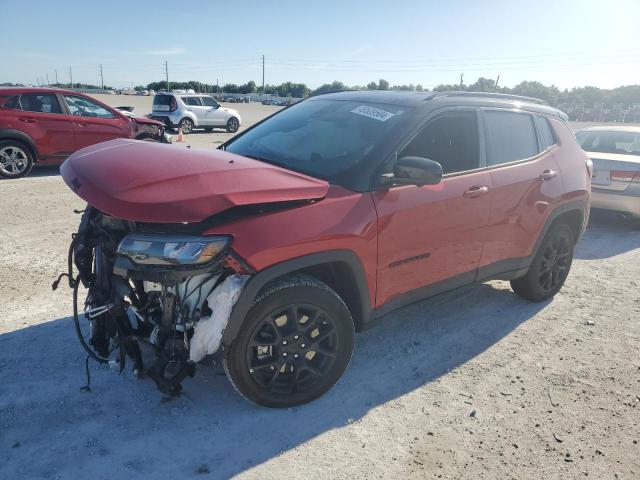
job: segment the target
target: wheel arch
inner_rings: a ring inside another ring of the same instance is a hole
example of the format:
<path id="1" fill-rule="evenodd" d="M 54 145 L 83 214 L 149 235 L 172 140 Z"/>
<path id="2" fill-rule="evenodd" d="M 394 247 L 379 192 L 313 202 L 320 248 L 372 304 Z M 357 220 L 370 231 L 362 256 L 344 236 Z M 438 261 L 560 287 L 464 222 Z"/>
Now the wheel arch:
<path id="1" fill-rule="evenodd" d="M 182 120 L 187 119 L 188 119 L 193 122 L 195 128 L 200 126 L 196 115 L 189 112 L 187 112 L 183 114 L 178 122 L 178 127 L 182 121 Z"/>
<path id="2" fill-rule="evenodd" d="M 534 258 L 538 251 L 542 242 L 549 231 L 555 224 L 562 222 L 567 222 L 574 234 L 574 239 L 576 244 L 585 228 L 584 222 L 586 221 L 585 201 L 570 201 L 556 208 L 548 217 L 542 230 L 539 235 L 531 255 L 528 257 L 531 261 Z"/>
<path id="3" fill-rule="evenodd" d="M 10 129 L 4 129 L 0 131 L 0 141 L 11 140 L 18 141 L 24 144 L 29 150 L 32 156 L 34 163 L 37 163 L 39 158 L 39 153 L 37 147 L 35 143 L 29 136 L 22 132 L 18 130 Z"/>
<path id="4" fill-rule="evenodd" d="M 355 253 L 349 250 L 335 250 L 298 257 L 269 267 L 259 272 L 249 279 L 233 309 L 223 334 L 222 345 L 229 345 L 237 335 L 254 300 L 261 290 L 274 280 L 296 274 L 308 275 L 321 281 L 333 289 L 343 300 L 347 306 L 353 318 L 357 330 L 361 330 L 371 317 L 372 311 L 367 280 L 362 264 Z"/>

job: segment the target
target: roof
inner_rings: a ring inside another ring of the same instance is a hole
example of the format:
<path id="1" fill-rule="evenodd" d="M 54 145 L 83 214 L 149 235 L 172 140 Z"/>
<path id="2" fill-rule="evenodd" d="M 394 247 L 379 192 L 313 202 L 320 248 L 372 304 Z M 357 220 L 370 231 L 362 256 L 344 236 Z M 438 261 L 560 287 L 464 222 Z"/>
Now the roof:
<path id="1" fill-rule="evenodd" d="M 578 130 L 578 132 L 604 131 L 609 132 L 619 132 L 636 133 L 640 133 L 640 126 L 630 125 L 621 126 L 617 125 L 610 125 L 608 126 L 604 125 L 602 126 L 598 126 L 588 127 Z"/>
<path id="2" fill-rule="evenodd" d="M 433 92 L 398 91 L 388 90 L 345 90 L 343 91 L 333 92 L 317 95 L 310 98 L 319 98 L 343 101 L 353 101 L 387 104 L 402 106 L 417 106 L 436 95 Z"/>
<path id="3" fill-rule="evenodd" d="M 4 87 L 0 88 L 0 95 L 6 95 L 26 93 L 67 93 L 74 94 L 79 93 L 70 90 L 52 87 L 39 87 L 20 86 L 16 87 Z"/>
<path id="4" fill-rule="evenodd" d="M 458 106 L 480 106 L 510 108 L 519 108 L 525 110 L 557 116 L 565 119 L 566 115 L 559 110 L 549 106 L 543 100 L 522 96 L 482 92 L 427 92 L 382 90 L 346 90 L 337 92 L 330 92 L 316 96 L 315 98 L 324 98 L 333 100 L 352 101 L 357 101 L 386 104 L 409 107 L 427 106 L 430 102 L 437 103 L 439 107 L 446 103 Z"/>

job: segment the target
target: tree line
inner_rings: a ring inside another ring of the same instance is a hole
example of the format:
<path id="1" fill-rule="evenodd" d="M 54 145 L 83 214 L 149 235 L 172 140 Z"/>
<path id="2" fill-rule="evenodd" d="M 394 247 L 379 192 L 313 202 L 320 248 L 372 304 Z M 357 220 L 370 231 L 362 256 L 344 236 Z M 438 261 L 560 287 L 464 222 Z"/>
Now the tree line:
<path id="1" fill-rule="evenodd" d="M 562 90 L 554 85 L 547 86 L 537 81 L 523 81 L 513 87 L 504 87 L 497 85 L 495 79 L 480 77 L 472 84 L 442 84 L 435 87 L 433 91 L 473 91 L 503 93 L 520 95 L 542 99 L 550 105 L 565 111 L 572 120 L 589 121 L 611 121 L 640 123 L 640 85 L 631 85 L 608 89 L 589 86 Z M 286 82 L 276 85 L 266 85 L 264 90 L 253 81 L 242 84 L 227 83 L 223 85 L 211 84 L 195 81 L 169 83 L 172 89 L 192 89 L 197 92 L 205 93 L 236 94 L 272 94 L 281 97 L 302 98 L 334 90 L 359 89 L 421 91 L 425 90 L 421 84 L 392 85 L 384 78 L 364 85 L 348 86 L 339 81 L 324 84 L 315 89 L 311 89 L 305 83 Z M 152 89 L 156 91 L 167 90 L 167 81 L 160 81 L 138 86 L 134 90 Z M 101 88 L 94 85 L 79 83 L 74 83 L 73 88 Z M 68 89 L 68 84 L 53 85 Z M 6 86 L 12 84 L 0 84 Z"/>

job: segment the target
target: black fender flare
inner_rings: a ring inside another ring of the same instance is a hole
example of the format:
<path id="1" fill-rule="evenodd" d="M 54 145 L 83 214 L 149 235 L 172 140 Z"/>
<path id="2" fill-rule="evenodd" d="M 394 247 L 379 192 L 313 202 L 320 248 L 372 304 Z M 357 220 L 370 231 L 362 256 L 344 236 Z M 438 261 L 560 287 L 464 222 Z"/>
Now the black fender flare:
<path id="1" fill-rule="evenodd" d="M 18 130 L 12 129 L 0 129 L 0 140 L 5 140 L 9 139 L 18 140 L 24 143 L 28 146 L 31 151 L 33 158 L 34 163 L 36 163 L 39 157 L 39 153 L 35 143 L 27 134 Z"/>
<path id="2" fill-rule="evenodd" d="M 364 269 L 358 256 L 352 250 L 331 250 L 294 258 L 271 266 L 258 272 L 248 280 L 232 310 L 229 320 L 224 330 L 222 338 L 222 346 L 230 345 L 239 332 L 246 316 L 250 309 L 254 300 L 262 288 L 271 281 L 282 276 L 311 267 L 335 263 L 346 264 L 353 274 L 357 295 L 355 300 L 359 318 L 356 322 L 364 324 L 371 318 L 372 310 L 369 294 L 369 290 Z"/>
<path id="3" fill-rule="evenodd" d="M 582 218 L 582 222 L 579 235 L 575 238 L 576 244 L 585 228 L 585 222 L 588 217 L 588 211 L 585 211 L 585 200 L 572 200 L 557 207 L 549 214 L 532 250 L 531 254 L 527 257 L 504 260 L 492 265 L 479 269 L 476 277 L 475 282 L 482 282 L 494 279 L 509 280 L 525 275 L 538 252 L 541 245 L 549 230 L 556 220 L 561 216 L 572 211 L 579 212 Z"/>

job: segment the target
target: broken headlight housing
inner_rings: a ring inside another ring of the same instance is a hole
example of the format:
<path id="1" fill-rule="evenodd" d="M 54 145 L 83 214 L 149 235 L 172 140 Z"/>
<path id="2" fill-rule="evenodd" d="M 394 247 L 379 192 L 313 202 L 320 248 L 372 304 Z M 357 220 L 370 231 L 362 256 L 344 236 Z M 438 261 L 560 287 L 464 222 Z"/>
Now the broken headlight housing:
<path id="1" fill-rule="evenodd" d="M 195 266 L 208 264 L 216 259 L 221 253 L 225 251 L 231 242 L 231 237 L 225 236 L 171 236 L 144 234 L 129 234 L 122 239 L 117 250 L 117 254 L 127 258 L 137 265 L 156 266 Z"/>

